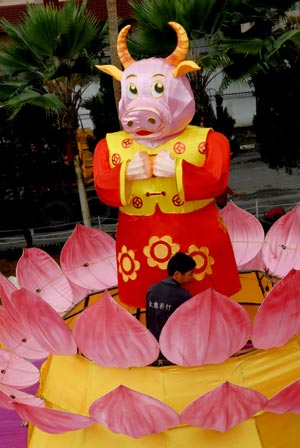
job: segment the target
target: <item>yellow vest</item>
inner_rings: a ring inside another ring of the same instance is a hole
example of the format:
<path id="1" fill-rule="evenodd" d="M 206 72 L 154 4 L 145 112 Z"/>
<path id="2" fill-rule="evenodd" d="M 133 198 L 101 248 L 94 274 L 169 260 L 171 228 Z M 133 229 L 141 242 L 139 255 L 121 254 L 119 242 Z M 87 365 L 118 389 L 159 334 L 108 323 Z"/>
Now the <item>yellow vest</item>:
<path id="1" fill-rule="evenodd" d="M 131 215 L 137 215 L 144 216 L 154 214 L 157 206 L 163 213 L 185 213 L 197 210 L 204 207 L 213 201 L 213 198 L 203 200 L 185 201 L 182 177 L 182 164 L 183 160 L 200 167 L 204 165 L 206 156 L 205 153 L 206 139 L 210 128 L 202 128 L 189 125 L 181 134 L 166 142 L 152 149 L 138 143 L 125 131 L 121 131 L 107 135 L 107 140 L 109 155 L 109 161 L 111 168 L 120 163 L 122 164 L 120 181 L 122 206 L 120 208 L 121 212 Z M 142 151 L 147 152 L 153 159 L 161 150 L 168 150 L 172 156 L 176 161 L 176 178 L 167 178 L 153 177 L 149 179 L 128 181 L 125 177 L 125 173 L 127 162 L 131 161 L 135 154 Z"/>

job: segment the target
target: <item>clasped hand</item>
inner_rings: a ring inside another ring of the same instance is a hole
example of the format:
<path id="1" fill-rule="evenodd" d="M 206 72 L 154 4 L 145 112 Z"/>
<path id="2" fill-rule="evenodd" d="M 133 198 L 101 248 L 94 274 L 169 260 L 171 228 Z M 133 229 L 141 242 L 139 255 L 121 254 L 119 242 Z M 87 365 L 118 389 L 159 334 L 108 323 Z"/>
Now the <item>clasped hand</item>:
<path id="1" fill-rule="evenodd" d="M 138 153 L 136 153 L 132 160 L 128 164 L 126 170 L 126 178 L 129 180 L 147 179 L 153 176 L 160 177 L 175 177 L 175 161 L 167 150 L 163 150 L 154 157 L 153 164 L 151 161 L 151 157 L 146 151 L 142 151 Z"/>

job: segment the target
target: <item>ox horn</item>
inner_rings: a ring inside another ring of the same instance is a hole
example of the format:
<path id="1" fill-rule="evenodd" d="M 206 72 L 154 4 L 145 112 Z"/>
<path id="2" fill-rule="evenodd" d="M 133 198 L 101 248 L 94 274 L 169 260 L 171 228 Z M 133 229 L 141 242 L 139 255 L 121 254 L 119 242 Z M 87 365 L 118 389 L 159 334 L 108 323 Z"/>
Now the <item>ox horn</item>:
<path id="1" fill-rule="evenodd" d="M 167 22 L 173 28 L 177 35 L 177 45 L 174 51 L 165 60 L 172 65 L 176 66 L 183 61 L 188 53 L 189 47 L 189 40 L 186 32 L 184 28 L 179 24 L 175 22 Z M 135 61 L 130 54 L 127 47 L 126 37 L 132 25 L 126 25 L 120 32 L 118 36 L 117 45 L 117 51 L 120 61 L 124 68 L 126 68 L 131 65 Z"/>
<path id="2" fill-rule="evenodd" d="M 131 28 L 131 25 L 127 25 L 121 30 L 118 36 L 117 45 L 117 51 L 120 61 L 124 68 L 125 68 L 131 65 L 135 61 L 130 54 L 127 47 L 126 37 L 130 28 Z"/>
<path id="3" fill-rule="evenodd" d="M 175 22 L 168 22 L 169 25 L 173 28 L 177 35 L 177 45 L 175 49 L 172 54 L 168 56 L 168 57 L 164 59 L 169 63 L 175 66 L 176 66 L 185 59 L 186 55 L 188 54 L 189 48 L 189 40 L 186 32 L 184 28 L 179 24 Z"/>

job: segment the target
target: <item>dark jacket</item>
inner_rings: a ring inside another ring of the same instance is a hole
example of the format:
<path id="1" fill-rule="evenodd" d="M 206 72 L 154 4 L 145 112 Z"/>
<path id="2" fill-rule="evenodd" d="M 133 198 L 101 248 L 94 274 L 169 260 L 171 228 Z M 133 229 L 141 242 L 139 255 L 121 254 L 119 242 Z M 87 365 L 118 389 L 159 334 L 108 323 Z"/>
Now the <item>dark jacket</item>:
<path id="1" fill-rule="evenodd" d="M 149 289 L 146 298 L 146 321 L 147 327 L 156 338 L 158 340 L 163 327 L 170 316 L 179 306 L 192 297 L 192 295 L 186 290 L 175 280 L 171 278 L 167 278 L 153 285 Z"/>

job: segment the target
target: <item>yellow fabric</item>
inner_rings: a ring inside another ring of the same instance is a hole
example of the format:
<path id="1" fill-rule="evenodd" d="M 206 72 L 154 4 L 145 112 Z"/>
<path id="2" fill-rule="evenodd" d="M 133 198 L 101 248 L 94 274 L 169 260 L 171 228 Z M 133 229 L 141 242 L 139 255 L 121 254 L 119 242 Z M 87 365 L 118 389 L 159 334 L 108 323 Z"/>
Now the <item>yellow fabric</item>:
<path id="1" fill-rule="evenodd" d="M 209 365 L 200 367 L 188 368 L 173 366 L 159 368 L 155 367 L 131 368 L 127 369 L 103 368 L 78 355 L 70 357 L 58 356 L 51 356 L 42 367 L 40 394 L 47 401 L 48 406 L 88 416 L 88 408 L 94 400 L 112 390 L 121 384 L 154 397 L 166 403 L 179 413 L 193 400 L 226 381 L 259 391 L 269 398 L 289 384 L 300 378 L 300 350 L 298 338 L 294 338 L 283 347 L 265 351 L 261 350 L 231 358 L 219 365 Z M 241 424 L 224 434 L 214 431 L 183 425 L 158 434 L 136 439 L 113 433 L 102 425 L 98 424 L 86 429 L 58 435 L 51 435 L 32 427 L 28 444 L 28 448 L 67 448 L 111 448 L 153 448 L 157 446 L 165 448 L 209 448 L 213 447 L 224 448 L 252 448 L 261 447 L 276 448 L 282 447 L 295 448 L 300 445 L 300 416 L 289 414 L 281 416 L 261 412 L 256 416 Z"/>
<path id="2" fill-rule="evenodd" d="M 120 175 L 120 183 L 121 199 L 123 206 L 119 208 L 123 213 L 134 215 L 152 215 L 155 211 L 157 204 L 162 212 L 169 213 L 188 213 L 202 208 L 214 200 L 213 198 L 203 200 L 191 201 L 185 202 L 182 180 L 182 160 L 185 160 L 197 166 L 203 166 L 205 159 L 205 154 L 198 151 L 199 144 L 205 142 L 210 128 L 201 128 L 189 125 L 183 133 L 165 143 L 154 148 L 148 148 L 134 141 L 130 135 L 124 131 L 108 134 L 106 138 L 109 152 L 109 159 L 111 167 L 114 167 L 116 157 L 122 163 Z M 146 152 L 152 157 L 156 156 L 161 150 L 168 150 L 176 160 L 176 178 L 159 178 L 153 177 L 149 179 L 126 181 L 125 174 L 125 166 L 127 162 L 131 160 L 136 153 L 141 152 Z M 179 196 L 175 206 L 173 203 L 175 196 Z M 178 145 L 186 147 L 182 152 Z M 179 200 L 182 205 L 177 205 Z"/>
<path id="3" fill-rule="evenodd" d="M 239 273 L 241 285 L 241 291 L 230 297 L 235 301 L 241 304 L 250 316 L 252 322 L 253 322 L 259 307 L 268 293 L 272 288 L 279 280 L 277 277 L 268 275 L 268 274 L 262 271 L 244 271 Z"/>
<path id="4" fill-rule="evenodd" d="M 256 423 L 257 431 L 259 432 L 263 447 L 274 448 L 298 448 L 300 444 L 299 430 L 300 426 L 300 415 L 288 413 L 283 415 L 279 415 L 271 413 L 263 413 L 256 418 Z"/>
<path id="5" fill-rule="evenodd" d="M 140 439 L 133 439 L 129 437 L 111 433 L 110 431 L 103 426 L 97 425 L 85 430 L 85 434 L 81 431 L 76 431 L 50 437 L 41 431 L 35 428 L 28 448 L 83 448 L 87 447 L 94 448 L 255 448 L 262 447 L 257 432 L 254 421 L 249 420 L 226 433 L 222 434 L 215 431 L 205 431 L 198 428 L 186 426 L 182 426 L 157 435 L 147 436 Z"/>

